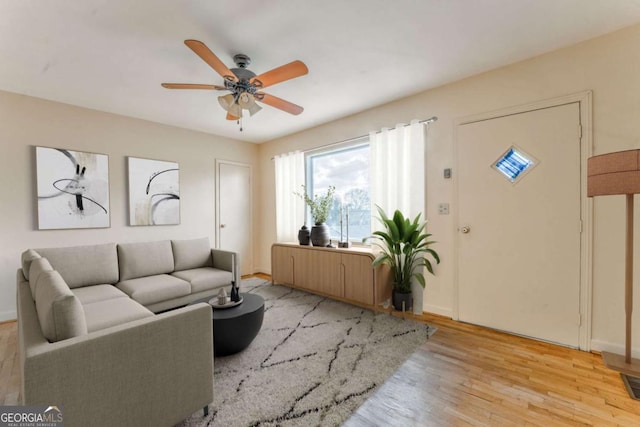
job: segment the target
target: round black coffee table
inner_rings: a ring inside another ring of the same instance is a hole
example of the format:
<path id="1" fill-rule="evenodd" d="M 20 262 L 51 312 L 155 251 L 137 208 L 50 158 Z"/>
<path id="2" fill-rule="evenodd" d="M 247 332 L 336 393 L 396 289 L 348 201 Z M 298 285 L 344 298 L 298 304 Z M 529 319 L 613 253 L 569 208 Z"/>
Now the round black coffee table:
<path id="1" fill-rule="evenodd" d="M 213 313 L 213 330 L 214 352 L 215 356 L 225 356 L 240 352 L 246 348 L 253 340 L 257 335 L 263 323 L 264 311 L 264 299 L 258 295 L 246 293 L 240 293 L 243 301 L 240 305 L 230 308 L 221 309 L 212 307 Z M 206 302 L 215 297 L 209 297 L 191 303 Z"/>

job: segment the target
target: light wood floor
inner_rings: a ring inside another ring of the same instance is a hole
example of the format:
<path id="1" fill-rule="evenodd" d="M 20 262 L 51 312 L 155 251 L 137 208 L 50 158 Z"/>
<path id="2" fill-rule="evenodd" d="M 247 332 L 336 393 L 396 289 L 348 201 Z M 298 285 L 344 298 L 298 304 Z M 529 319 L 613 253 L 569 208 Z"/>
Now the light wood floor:
<path id="1" fill-rule="evenodd" d="M 566 348 L 511 335 L 430 315 L 408 317 L 427 322 L 438 327 L 438 331 L 359 409 L 345 426 L 349 427 L 379 425 L 418 426 L 612 426 L 640 426 L 640 402 L 629 398 L 618 373 L 605 368 L 599 355 Z"/>
<path id="2" fill-rule="evenodd" d="M 350 425 L 367 425 L 366 420 L 373 416 L 378 425 L 423 426 L 498 426 L 519 425 L 560 426 L 586 425 L 601 426 L 640 426 L 640 402 L 629 398 L 618 373 L 605 368 L 599 355 L 569 349 L 450 320 L 442 317 L 428 315 L 418 316 L 406 316 L 438 326 L 438 331 L 377 393 L 362 406 L 350 421 Z M 19 403 L 20 382 L 15 321 L 0 324 L 0 405 L 14 405 Z M 384 421 L 384 414 L 393 417 Z"/>
<path id="3" fill-rule="evenodd" d="M 21 381 L 19 369 L 19 361 L 17 353 L 17 322 L 12 321 L 10 322 L 0 323 L 0 405 L 15 405 L 19 404 L 19 400 Z"/>

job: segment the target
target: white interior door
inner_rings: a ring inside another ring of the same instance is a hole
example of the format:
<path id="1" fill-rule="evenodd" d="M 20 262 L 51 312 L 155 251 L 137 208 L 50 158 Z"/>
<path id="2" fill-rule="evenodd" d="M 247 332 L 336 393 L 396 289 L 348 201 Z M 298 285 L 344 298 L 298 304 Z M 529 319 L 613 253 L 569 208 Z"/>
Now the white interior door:
<path id="1" fill-rule="evenodd" d="M 240 270 L 242 275 L 251 274 L 253 263 L 251 245 L 252 238 L 251 169 L 249 165 L 221 161 L 217 161 L 217 180 L 218 184 L 217 199 L 218 215 L 217 224 L 218 228 L 217 243 L 218 248 L 237 252 L 240 257 Z"/>
<path id="2" fill-rule="evenodd" d="M 579 102 L 465 124 L 458 126 L 458 315 L 460 320 L 578 348 L 580 334 L 580 282 L 581 242 L 580 117 Z M 511 147 L 515 147 L 537 163 L 513 183 L 492 166 Z"/>

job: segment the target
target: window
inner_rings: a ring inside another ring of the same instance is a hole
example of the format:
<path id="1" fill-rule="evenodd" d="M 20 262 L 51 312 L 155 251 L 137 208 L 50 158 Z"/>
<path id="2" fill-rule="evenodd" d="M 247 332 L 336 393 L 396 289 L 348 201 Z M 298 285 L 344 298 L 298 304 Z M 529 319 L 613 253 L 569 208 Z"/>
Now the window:
<path id="1" fill-rule="evenodd" d="M 530 156 L 523 151 L 513 146 L 512 146 L 491 166 L 512 183 L 514 183 L 533 167 L 537 162 Z"/>
<path id="2" fill-rule="evenodd" d="M 306 155 L 306 175 L 307 189 L 311 195 L 324 195 L 330 186 L 335 186 L 335 192 L 333 205 L 327 221 L 330 231 L 330 237 L 335 245 L 340 239 L 340 214 L 342 206 L 343 234 L 343 240 L 346 241 L 346 230 L 347 226 L 346 215 L 348 210 L 349 222 L 349 239 L 353 242 L 360 242 L 371 233 L 371 211 L 369 191 L 369 158 L 370 152 L 367 138 L 345 147 L 317 152 L 311 152 Z M 312 224 L 308 213 L 308 224 Z"/>

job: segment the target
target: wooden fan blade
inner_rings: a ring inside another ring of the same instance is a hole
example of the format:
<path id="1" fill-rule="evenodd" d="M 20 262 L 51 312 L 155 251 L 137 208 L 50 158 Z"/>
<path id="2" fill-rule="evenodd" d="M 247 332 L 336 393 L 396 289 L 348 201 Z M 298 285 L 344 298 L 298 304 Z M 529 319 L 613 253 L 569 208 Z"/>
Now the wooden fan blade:
<path id="1" fill-rule="evenodd" d="M 230 113 L 227 113 L 226 118 L 228 120 L 239 120 L 239 117 L 235 116 Z"/>
<path id="2" fill-rule="evenodd" d="M 161 83 L 162 87 L 169 89 L 191 89 L 214 90 L 228 90 L 226 87 L 217 85 L 201 84 L 194 84 L 172 83 Z"/>
<path id="3" fill-rule="evenodd" d="M 308 67 L 302 62 L 297 60 L 276 68 L 259 75 L 251 79 L 251 83 L 257 84 L 256 80 L 261 83 L 260 87 L 265 88 L 272 85 L 307 74 L 308 72 Z"/>
<path id="4" fill-rule="evenodd" d="M 225 64 L 202 42 L 195 40 L 185 40 L 185 44 L 219 74 L 224 78 L 228 78 L 237 82 L 237 78 Z"/>
<path id="5" fill-rule="evenodd" d="M 298 115 L 304 111 L 304 108 L 288 101 L 282 99 L 275 96 L 264 93 L 258 93 L 258 95 L 262 97 L 259 101 L 271 106 L 279 109 L 294 115 Z"/>

